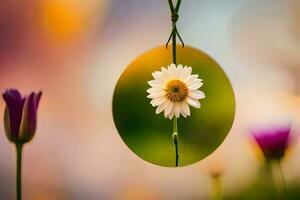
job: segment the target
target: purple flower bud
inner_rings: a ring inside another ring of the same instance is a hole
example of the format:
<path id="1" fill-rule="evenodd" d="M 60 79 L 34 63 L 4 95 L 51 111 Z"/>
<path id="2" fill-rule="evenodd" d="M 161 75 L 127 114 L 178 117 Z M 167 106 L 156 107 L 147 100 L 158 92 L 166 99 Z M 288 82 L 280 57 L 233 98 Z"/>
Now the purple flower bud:
<path id="1" fill-rule="evenodd" d="M 37 124 L 37 112 L 39 103 L 42 93 L 40 92 L 37 94 L 33 92 L 28 96 L 22 97 L 18 91 L 13 89 L 6 90 L 6 91 L 3 95 L 3 99 L 5 100 L 6 104 L 5 112 L 4 117 L 4 121 L 5 131 L 8 138 L 11 142 L 18 143 L 25 143 L 30 141 L 33 137 L 35 133 Z"/>
<path id="2" fill-rule="evenodd" d="M 268 129 L 253 131 L 253 135 L 255 139 L 256 142 L 262 151 L 266 160 L 272 160 L 276 159 L 279 160 L 283 158 L 288 147 L 290 143 L 290 127 L 281 127 L 283 128 L 272 129 Z"/>

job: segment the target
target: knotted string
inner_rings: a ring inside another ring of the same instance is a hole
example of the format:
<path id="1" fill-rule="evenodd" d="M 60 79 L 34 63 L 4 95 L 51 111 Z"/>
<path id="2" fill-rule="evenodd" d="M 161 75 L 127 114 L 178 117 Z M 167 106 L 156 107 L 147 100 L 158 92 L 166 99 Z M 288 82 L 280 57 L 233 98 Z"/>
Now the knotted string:
<path id="1" fill-rule="evenodd" d="M 179 18 L 179 14 L 178 13 L 180 8 L 181 2 L 181 0 L 178 0 L 175 8 L 172 0 L 168 0 L 171 12 L 172 28 L 171 34 L 170 35 L 166 44 L 166 48 L 168 48 L 168 46 L 172 38 L 174 43 L 174 37 L 175 39 L 175 43 L 172 44 L 175 46 L 176 46 L 176 37 L 178 37 L 182 45 L 183 48 L 185 45 L 180 34 L 179 33 L 177 27 L 177 22 Z"/>

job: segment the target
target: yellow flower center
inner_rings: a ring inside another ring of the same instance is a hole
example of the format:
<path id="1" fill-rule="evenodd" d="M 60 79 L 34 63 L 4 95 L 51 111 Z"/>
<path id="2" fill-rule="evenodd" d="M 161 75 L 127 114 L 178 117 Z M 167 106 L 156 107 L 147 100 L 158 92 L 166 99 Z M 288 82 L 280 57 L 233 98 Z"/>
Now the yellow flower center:
<path id="1" fill-rule="evenodd" d="M 185 83 L 179 80 L 170 80 L 167 84 L 165 88 L 166 93 L 165 95 L 170 101 L 175 102 L 180 102 L 184 100 L 188 95 L 188 89 Z"/>

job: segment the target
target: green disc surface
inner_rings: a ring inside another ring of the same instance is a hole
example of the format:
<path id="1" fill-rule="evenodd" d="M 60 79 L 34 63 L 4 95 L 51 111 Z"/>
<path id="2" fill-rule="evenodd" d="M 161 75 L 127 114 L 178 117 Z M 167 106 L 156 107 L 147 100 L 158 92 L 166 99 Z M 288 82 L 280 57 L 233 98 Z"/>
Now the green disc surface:
<path id="1" fill-rule="evenodd" d="M 160 71 L 162 66 L 166 67 L 172 63 L 172 48 L 166 49 L 165 46 L 161 46 L 145 53 L 132 62 L 125 70 L 122 74 L 115 88 L 113 99 L 113 116 L 116 127 L 121 137 L 128 147 L 137 155 L 141 158 L 151 163 L 162 166 L 171 167 L 175 167 L 175 149 L 172 137 L 173 129 L 173 124 L 172 120 L 166 119 L 163 114 L 155 114 L 156 107 L 152 107 L 148 98 L 146 90 L 150 88 L 147 82 L 153 79 L 152 73 L 156 71 Z M 179 166 L 183 166 L 191 164 L 201 160 L 216 150 L 223 141 L 229 132 L 233 123 L 235 112 L 235 101 L 233 89 L 227 76 L 221 68 L 211 57 L 199 50 L 191 47 L 182 48 L 177 45 L 177 63 L 183 65 L 191 66 L 193 70 L 191 74 L 198 74 L 205 84 L 200 88 L 206 95 L 205 99 L 200 100 L 201 105 L 201 109 L 191 108 L 191 116 L 187 118 L 179 117 L 178 122 L 179 146 Z"/>

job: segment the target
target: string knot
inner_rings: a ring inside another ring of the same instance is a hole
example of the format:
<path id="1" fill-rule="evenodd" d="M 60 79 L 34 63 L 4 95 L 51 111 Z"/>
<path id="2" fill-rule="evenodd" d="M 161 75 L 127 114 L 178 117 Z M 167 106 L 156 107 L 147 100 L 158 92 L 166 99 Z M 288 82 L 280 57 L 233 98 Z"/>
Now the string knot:
<path id="1" fill-rule="evenodd" d="M 176 23 L 177 22 L 179 18 L 179 14 L 176 12 L 172 13 L 172 14 L 171 18 L 173 23 Z"/>
<path id="2" fill-rule="evenodd" d="M 166 48 L 168 48 L 169 43 L 173 37 L 173 44 L 175 47 L 176 45 L 176 37 L 178 37 L 182 45 L 183 48 L 185 45 L 177 29 L 177 22 L 179 18 L 179 14 L 178 14 L 181 3 L 181 0 L 178 0 L 175 8 L 172 1 L 173 0 L 168 0 L 169 2 L 170 7 L 172 15 L 171 13 L 172 26 L 173 25 L 171 33 L 166 44 Z"/>

